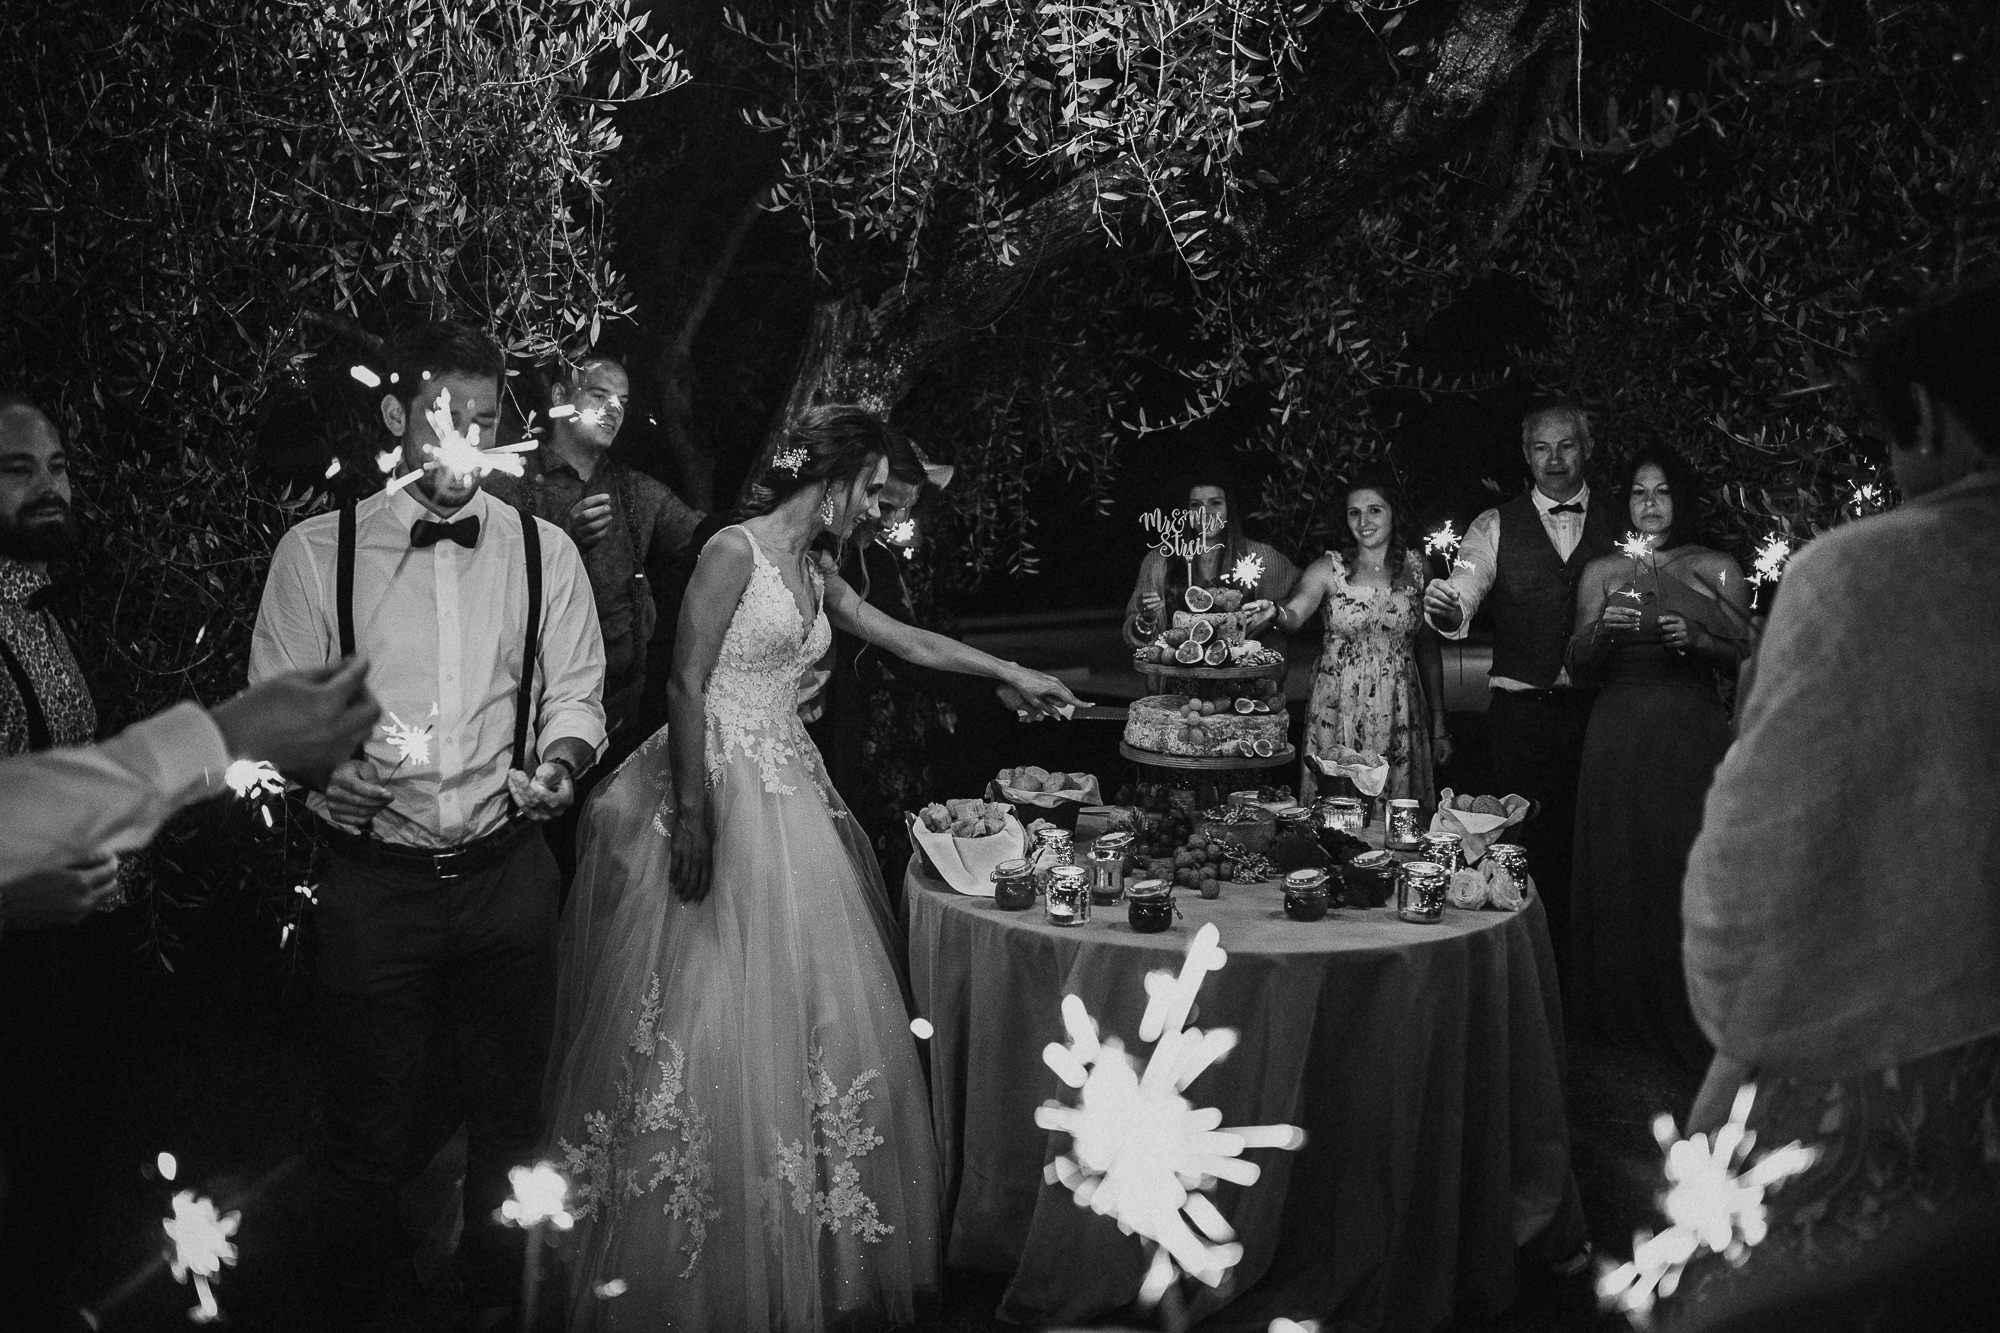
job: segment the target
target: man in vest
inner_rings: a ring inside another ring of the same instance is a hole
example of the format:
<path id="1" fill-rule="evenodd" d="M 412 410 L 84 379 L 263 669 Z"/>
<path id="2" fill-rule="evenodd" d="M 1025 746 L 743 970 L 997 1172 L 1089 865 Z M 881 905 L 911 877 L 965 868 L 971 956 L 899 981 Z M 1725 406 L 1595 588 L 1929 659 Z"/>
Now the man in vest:
<path id="1" fill-rule="evenodd" d="M 1423 596 L 1427 619 L 1446 638 L 1463 638 L 1481 604 L 1491 605 L 1495 627 L 1488 722 L 1496 796 L 1517 793 L 1538 802 L 1541 809 L 1518 830 L 1544 901 L 1558 966 L 1566 960 L 1573 830 L 1582 747 L 1594 692 L 1575 687 L 1564 666 L 1580 575 L 1591 559 L 1610 553 L 1625 525 L 1613 496 L 1594 496 L 1583 475 L 1593 444 L 1586 415 L 1574 402 L 1555 402 L 1533 409 L 1523 420 L 1523 453 L 1534 483 L 1530 492 L 1479 516 L 1468 531 L 1449 579 L 1431 580 Z"/>
<path id="2" fill-rule="evenodd" d="M 364 653 L 385 715 L 360 754 L 337 767 L 307 802 L 326 823 L 331 859 L 318 891 L 318 1006 L 327 1067 L 320 1130 L 312 1155 L 321 1191 L 323 1278 L 345 1328 L 402 1328 L 414 1321 L 411 1247 L 397 1226 L 397 1187 L 417 1176 L 461 1117 L 468 1133 L 460 1264 L 477 1329 L 507 1322 L 521 1266 L 520 1233 L 501 1227 L 494 1214 L 510 1193 L 508 1171 L 532 1153 L 539 1134 L 539 1095 L 552 1018 L 557 869 L 535 826 L 570 806 L 576 778 L 596 761 L 604 744 L 603 648 L 588 578 L 571 540 L 558 528 L 482 493 L 474 447 L 495 443 L 505 361 L 482 332 L 430 323 L 396 338 L 379 412 L 403 453 L 397 474 L 418 479 L 292 528 L 275 552 L 252 643 L 251 681 Z"/>

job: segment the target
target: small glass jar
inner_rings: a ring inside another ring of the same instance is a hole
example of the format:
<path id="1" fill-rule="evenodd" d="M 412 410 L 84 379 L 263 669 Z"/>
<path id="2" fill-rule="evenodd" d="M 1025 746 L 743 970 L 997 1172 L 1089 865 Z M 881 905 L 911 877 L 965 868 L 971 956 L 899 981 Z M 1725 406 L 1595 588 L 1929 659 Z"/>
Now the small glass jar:
<path id="1" fill-rule="evenodd" d="M 1441 865 L 1449 872 L 1461 869 L 1465 865 L 1459 834 L 1443 831 L 1429 831 L 1422 834 L 1418 840 L 1417 857 L 1421 860 Z"/>
<path id="2" fill-rule="evenodd" d="M 1171 928 L 1176 909 L 1173 902 L 1171 884 L 1162 879 L 1143 879 L 1132 884 L 1126 895 L 1129 923 L 1133 931 L 1140 933 L 1159 933 Z"/>
<path id="3" fill-rule="evenodd" d="M 1329 905 L 1328 885 L 1330 876 L 1325 868 L 1309 868 L 1291 872 L 1286 875 L 1284 883 L 1284 906 L 1287 915 L 1295 920 L 1308 922 L 1321 920 L 1326 916 Z"/>
<path id="4" fill-rule="evenodd" d="M 1009 911 L 1024 910 L 1033 906 L 1037 896 L 1034 873 L 1030 862 L 1025 858 L 1015 858 L 1000 863 L 990 874 L 995 887 L 994 898 L 996 908 Z"/>
<path id="5" fill-rule="evenodd" d="M 1050 869 L 1045 894 L 1045 916 L 1050 924 L 1058 926 L 1077 926 L 1089 923 L 1091 916 L 1091 897 L 1088 884 L 1088 874 L 1082 867 L 1062 865 Z"/>
<path id="6" fill-rule="evenodd" d="M 1320 824 L 1324 828 L 1358 837 L 1366 825 L 1366 817 L 1363 803 L 1359 799 L 1344 797 L 1329 797 L 1320 801 L 1316 807 Z"/>
<path id="7" fill-rule="evenodd" d="M 1091 899 L 1096 906 L 1115 905 L 1124 894 L 1124 878 L 1130 863 L 1134 836 L 1125 832 L 1111 832 L 1100 836 L 1091 846 L 1086 856 Z"/>
<path id="8" fill-rule="evenodd" d="M 1387 847 L 1408 850 L 1416 848 L 1420 834 L 1419 802 L 1408 797 L 1389 800 L 1385 831 Z"/>
<path id="9" fill-rule="evenodd" d="M 1052 827 L 1038 830 L 1036 846 L 1031 856 L 1038 891 L 1046 895 L 1051 871 L 1057 867 L 1071 865 L 1074 860 L 1073 834 L 1069 831 Z"/>
<path id="10" fill-rule="evenodd" d="M 1281 870 L 1288 871 L 1306 868 L 1323 868 L 1329 860 L 1317 837 L 1317 823 L 1312 810 L 1298 805 L 1278 812 L 1275 832 L 1268 854 L 1270 860 Z"/>
<path id="11" fill-rule="evenodd" d="M 1503 867 L 1511 877 L 1518 892 L 1525 893 L 1528 886 L 1528 858 L 1524 847 L 1513 844 L 1494 844 L 1487 849 L 1486 862 Z"/>
<path id="12" fill-rule="evenodd" d="M 1343 871 L 1343 899 L 1352 908 L 1379 908 L 1394 896 L 1398 864 L 1393 854 L 1384 849 L 1357 854 L 1348 861 Z"/>
<path id="13" fill-rule="evenodd" d="M 1450 872 L 1435 862 L 1413 861 L 1403 865 L 1399 873 L 1397 886 L 1398 914 L 1402 920 L 1432 925 L 1442 919 L 1450 881 Z"/>

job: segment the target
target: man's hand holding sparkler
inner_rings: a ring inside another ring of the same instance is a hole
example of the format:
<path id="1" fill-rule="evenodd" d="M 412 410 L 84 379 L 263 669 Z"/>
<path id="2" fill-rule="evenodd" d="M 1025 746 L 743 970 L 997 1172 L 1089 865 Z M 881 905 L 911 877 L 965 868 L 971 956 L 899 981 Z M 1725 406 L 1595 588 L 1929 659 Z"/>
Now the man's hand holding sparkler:
<path id="1" fill-rule="evenodd" d="M 1457 590 L 1448 580 L 1434 578 L 1426 586 L 1423 598 L 1424 609 L 1427 617 L 1440 628 L 1446 631 L 1456 630 L 1463 618 L 1463 607 Z"/>
<path id="2" fill-rule="evenodd" d="M 565 519 L 565 530 L 581 551 L 588 551 L 601 541 L 608 532 L 613 517 L 612 498 L 606 492 L 582 496 L 567 512 Z"/>
<path id="3" fill-rule="evenodd" d="M 324 791 L 328 814 L 335 823 L 352 832 L 365 834 L 376 814 L 390 803 L 393 797 L 392 790 L 372 780 L 374 769 L 372 761 L 349 759 L 338 765 L 328 777 Z"/>
<path id="4" fill-rule="evenodd" d="M 532 822 L 545 822 L 558 816 L 572 804 L 575 795 L 574 776 L 568 764 L 552 758 L 545 760 L 538 765 L 532 778 L 519 770 L 510 770 L 506 778 L 508 790 L 520 812 Z"/>
<path id="5" fill-rule="evenodd" d="M 231 757 L 263 760 L 312 787 L 365 740 L 381 712 L 366 684 L 368 665 L 364 659 L 355 658 L 325 667 L 283 674 L 251 687 L 210 711 Z"/>

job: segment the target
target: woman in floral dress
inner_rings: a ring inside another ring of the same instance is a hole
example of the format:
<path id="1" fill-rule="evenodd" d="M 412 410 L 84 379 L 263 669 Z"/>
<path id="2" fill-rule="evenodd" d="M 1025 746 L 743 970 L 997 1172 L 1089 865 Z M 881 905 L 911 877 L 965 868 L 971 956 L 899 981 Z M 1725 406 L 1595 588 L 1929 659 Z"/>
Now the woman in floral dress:
<path id="1" fill-rule="evenodd" d="M 1411 548 L 1405 517 L 1408 509 L 1391 478 L 1364 475 L 1345 490 L 1345 523 L 1337 547 L 1309 565 L 1291 596 L 1273 611 L 1278 629 L 1292 633 L 1319 612 L 1325 633 L 1308 710 L 1300 792 L 1310 802 L 1324 780 L 1310 757 L 1331 757 L 1340 746 L 1383 755 L 1390 768 L 1382 796 L 1435 803 L 1433 764 L 1447 762 L 1452 752 L 1442 710 L 1442 664 L 1438 637 L 1423 624 L 1421 600 L 1425 577 L 1422 553 Z"/>

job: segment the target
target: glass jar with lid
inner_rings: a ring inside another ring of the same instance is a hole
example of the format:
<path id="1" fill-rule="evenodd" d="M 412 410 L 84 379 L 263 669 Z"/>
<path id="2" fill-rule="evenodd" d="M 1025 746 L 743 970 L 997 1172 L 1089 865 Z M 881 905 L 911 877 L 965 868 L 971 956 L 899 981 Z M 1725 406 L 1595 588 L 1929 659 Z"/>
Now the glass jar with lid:
<path id="1" fill-rule="evenodd" d="M 995 906 L 1002 910 L 1013 911 L 1024 910 L 1033 906 L 1037 896 L 1034 872 L 1027 858 L 1014 858 L 1000 863 L 991 874 L 995 889 L 994 896 Z"/>

